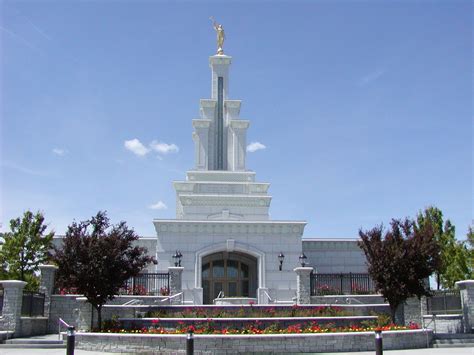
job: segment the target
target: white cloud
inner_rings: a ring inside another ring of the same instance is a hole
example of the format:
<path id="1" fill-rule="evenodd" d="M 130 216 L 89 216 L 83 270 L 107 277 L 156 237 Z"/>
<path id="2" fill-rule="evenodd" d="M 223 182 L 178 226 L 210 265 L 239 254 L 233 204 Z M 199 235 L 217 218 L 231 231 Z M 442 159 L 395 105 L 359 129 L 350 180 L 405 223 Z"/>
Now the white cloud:
<path id="1" fill-rule="evenodd" d="M 164 202 L 160 201 L 158 201 L 158 202 L 149 206 L 150 209 L 157 210 L 166 210 L 168 208 Z"/>
<path id="2" fill-rule="evenodd" d="M 175 153 L 179 152 L 179 147 L 175 144 L 168 144 L 163 142 L 153 141 L 150 144 L 150 148 L 157 152 L 161 154 Z"/>
<path id="3" fill-rule="evenodd" d="M 266 149 L 266 146 L 263 144 L 259 142 L 253 142 L 249 144 L 246 149 L 248 153 L 249 152 L 252 153 L 258 150 L 261 150 Z"/>
<path id="4" fill-rule="evenodd" d="M 62 156 L 66 155 L 69 152 L 65 149 L 59 148 L 53 148 L 52 151 L 55 155 Z"/>
<path id="5" fill-rule="evenodd" d="M 129 150 L 135 154 L 139 156 L 144 156 L 150 152 L 150 149 L 149 149 L 142 144 L 139 140 L 135 138 L 135 139 L 125 141 L 124 144 L 125 148 Z"/>
<path id="6" fill-rule="evenodd" d="M 378 69 L 368 74 L 362 78 L 361 79 L 359 83 L 360 86 L 364 86 L 372 82 L 377 80 L 385 74 L 386 70 L 384 69 Z"/>

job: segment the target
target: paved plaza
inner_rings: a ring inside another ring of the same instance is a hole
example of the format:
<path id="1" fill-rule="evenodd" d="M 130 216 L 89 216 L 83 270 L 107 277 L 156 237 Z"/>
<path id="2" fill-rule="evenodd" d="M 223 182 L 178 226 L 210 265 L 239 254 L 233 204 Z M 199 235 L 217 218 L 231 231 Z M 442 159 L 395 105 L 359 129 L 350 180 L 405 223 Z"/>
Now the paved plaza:
<path id="1" fill-rule="evenodd" d="M 435 348 L 421 349 L 384 351 L 384 355 L 474 355 L 474 347 L 465 348 L 459 347 L 461 348 Z M 5 355 L 22 355 L 26 354 L 37 355 L 35 354 L 61 355 L 65 355 L 65 349 L 0 349 L 0 354 Z M 357 352 L 335 353 L 316 353 L 322 355 L 373 355 L 376 353 L 372 351 L 373 352 Z M 76 350 L 75 355 L 98 355 L 117 354 L 115 353 L 97 352 L 81 350 Z"/>

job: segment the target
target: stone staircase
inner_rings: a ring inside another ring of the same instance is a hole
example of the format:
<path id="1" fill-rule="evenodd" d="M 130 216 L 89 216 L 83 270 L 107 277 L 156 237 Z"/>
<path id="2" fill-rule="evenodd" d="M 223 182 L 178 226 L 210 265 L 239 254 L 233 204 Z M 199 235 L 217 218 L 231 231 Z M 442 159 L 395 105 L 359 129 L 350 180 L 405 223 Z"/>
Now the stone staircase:
<path id="1" fill-rule="evenodd" d="M 63 340 L 59 340 L 57 334 L 47 334 L 49 335 L 31 337 L 25 338 L 17 338 L 5 340 L 4 344 L 0 344 L 0 354 L 2 349 L 9 348 L 34 349 L 55 349 L 66 348 L 66 344 Z"/>
<path id="2" fill-rule="evenodd" d="M 433 341 L 433 348 L 440 348 L 463 347 L 474 347 L 474 333 L 466 334 L 435 334 Z"/>

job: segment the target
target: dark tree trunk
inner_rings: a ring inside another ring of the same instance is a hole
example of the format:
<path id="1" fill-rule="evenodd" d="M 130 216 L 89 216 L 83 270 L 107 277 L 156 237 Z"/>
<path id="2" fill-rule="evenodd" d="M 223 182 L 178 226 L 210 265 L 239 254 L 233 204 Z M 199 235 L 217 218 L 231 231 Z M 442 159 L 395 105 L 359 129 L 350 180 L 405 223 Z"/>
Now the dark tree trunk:
<path id="1" fill-rule="evenodd" d="M 94 325 L 94 310 L 95 306 L 91 304 L 91 323 L 90 327 L 91 331 L 93 331 Z"/>
<path id="2" fill-rule="evenodd" d="M 393 324 L 396 324 L 396 313 L 398 306 L 399 305 L 394 305 L 390 304 L 390 308 L 391 318 Z"/>
<path id="3" fill-rule="evenodd" d="M 101 314 L 102 306 L 103 305 L 99 305 L 97 309 L 98 317 L 98 331 L 101 332 L 102 320 Z"/>

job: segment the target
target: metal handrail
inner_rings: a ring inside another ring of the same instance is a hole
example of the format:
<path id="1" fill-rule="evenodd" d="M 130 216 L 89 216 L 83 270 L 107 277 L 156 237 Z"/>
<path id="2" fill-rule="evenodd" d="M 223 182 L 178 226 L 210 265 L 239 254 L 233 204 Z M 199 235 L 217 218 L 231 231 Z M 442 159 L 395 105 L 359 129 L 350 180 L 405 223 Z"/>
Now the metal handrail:
<path id="1" fill-rule="evenodd" d="M 274 301 L 267 292 L 268 291 L 263 290 L 263 292 L 266 296 L 270 302 L 270 303 L 274 303 Z"/>
<path id="2" fill-rule="evenodd" d="M 348 298 L 350 297 L 346 298 L 346 302 L 347 304 L 351 304 L 352 301 L 354 301 L 359 304 L 365 304 L 359 300 L 355 298 Z"/>
<path id="3" fill-rule="evenodd" d="M 143 301 L 136 299 L 132 299 L 134 300 L 131 300 L 121 305 L 124 306 L 129 306 L 134 305 L 143 304 Z"/>
<path id="4" fill-rule="evenodd" d="M 217 297 L 213 300 L 214 305 L 216 301 L 216 300 L 220 298 L 224 298 L 225 296 L 224 291 L 222 290 L 218 293 Z"/>
<path id="5" fill-rule="evenodd" d="M 159 301 L 162 302 L 168 301 L 178 296 L 184 295 L 183 294 L 183 292 L 182 292 L 175 294 L 167 297 Z"/>
<path id="6" fill-rule="evenodd" d="M 72 327 L 61 318 L 58 318 L 58 340 L 61 340 L 61 325 L 63 325 L 67 328 Z"/>

